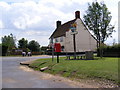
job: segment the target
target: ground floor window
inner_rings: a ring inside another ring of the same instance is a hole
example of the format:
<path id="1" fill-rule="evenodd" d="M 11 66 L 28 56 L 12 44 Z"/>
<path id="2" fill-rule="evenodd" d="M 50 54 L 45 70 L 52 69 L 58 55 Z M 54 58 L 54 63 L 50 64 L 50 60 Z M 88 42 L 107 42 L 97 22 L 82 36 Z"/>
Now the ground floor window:
<path id="1" fill-rule="evenodd" d="M 60 42 L 63 42 L 63 37 L 60 37 Z"/>
<path id="2" fill-rule="evenodd" d="M 58 42 L 58 38 L 55 38 L 55 42 Z"/>

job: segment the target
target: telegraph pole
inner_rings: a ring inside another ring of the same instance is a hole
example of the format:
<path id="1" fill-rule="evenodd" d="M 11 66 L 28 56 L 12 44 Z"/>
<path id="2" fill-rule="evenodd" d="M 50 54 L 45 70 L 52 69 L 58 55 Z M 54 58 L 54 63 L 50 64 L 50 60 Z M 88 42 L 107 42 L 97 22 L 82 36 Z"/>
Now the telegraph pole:
<path id="1" fill-rule="evenodd" d="M 76 59 L 76 43 L 75 36 L 78 32 L 76 30 L 76 24 L 77 26 L 76 22 L 70 25 L 72 26 L 70 27 L 71 31 L 71 35 L 73 35 L 73 41 L 74 53 L 74 59 Z"/>
<path id="2" fill-rule="evenodd" d="M 76 59 L 76 45 L 75 34 L 73 34 L 73 39 L 74 51 L 74 59 Z"/>

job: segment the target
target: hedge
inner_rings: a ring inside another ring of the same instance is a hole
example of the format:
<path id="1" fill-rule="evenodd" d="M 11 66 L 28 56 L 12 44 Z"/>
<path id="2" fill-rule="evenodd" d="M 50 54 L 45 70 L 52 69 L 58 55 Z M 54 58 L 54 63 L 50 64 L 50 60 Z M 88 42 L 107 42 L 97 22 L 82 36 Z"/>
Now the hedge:
<path id="1" fill-rule="evenodd" d="M 101 47 L 103 54 L 103 56 L 107 56 L 106 57 L 108 56 L 115 57 L 120 57 L 119 53 L 120 55 L 119 51 L 120 53 L 120 44 L 117 44 L 112 46 L 107 46 Z M 98 52 L 98 57 L 99 55 L 99 49 L 97 50 Z"/>
<path id="2" fill-rule="evenodd" d="M 4 45 L 0 45 L 0 48 L 2 48 L 2 56 L 6 56 L 8 48 L 8 46 Z"/>

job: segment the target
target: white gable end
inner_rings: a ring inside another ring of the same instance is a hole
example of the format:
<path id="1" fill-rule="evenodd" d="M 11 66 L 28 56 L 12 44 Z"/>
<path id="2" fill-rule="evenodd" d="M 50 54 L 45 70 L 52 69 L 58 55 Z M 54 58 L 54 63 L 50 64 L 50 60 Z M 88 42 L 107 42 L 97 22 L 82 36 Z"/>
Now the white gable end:
<path id="1" fill-rule="evenodd" d="M 82 19 L 78 19 L 76 20 L 77 26 L 76 28 L 78 29 L 76 29 L 78 33 L 78 35 L 77 33 L 75 37 L 76 39 L 76 52 L 80 52 L 91 51 L 95 51 L 96 49 L 97 42 L 96 41 L 91 35 L 90 33 L 83 24 L 81 20 Z M 68 52 L 74 52 L 73 39 L 73 35 L 71 35 L 71 31 L 69 30 L 70 31 L 66 32 L 65 45 L 65 51 Z"/>

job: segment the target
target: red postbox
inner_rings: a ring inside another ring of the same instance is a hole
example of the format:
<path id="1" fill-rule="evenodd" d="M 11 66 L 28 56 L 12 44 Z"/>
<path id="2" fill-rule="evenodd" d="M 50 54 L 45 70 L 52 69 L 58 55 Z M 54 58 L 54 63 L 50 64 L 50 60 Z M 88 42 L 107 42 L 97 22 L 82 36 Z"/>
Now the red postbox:
<path id="1" fill-rule="evenodd" d="M 61 52 L 61 47 L 60 43 L 55 43 L 54 46 L 55 52 Z"/>

